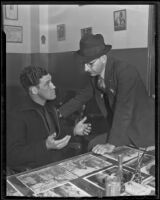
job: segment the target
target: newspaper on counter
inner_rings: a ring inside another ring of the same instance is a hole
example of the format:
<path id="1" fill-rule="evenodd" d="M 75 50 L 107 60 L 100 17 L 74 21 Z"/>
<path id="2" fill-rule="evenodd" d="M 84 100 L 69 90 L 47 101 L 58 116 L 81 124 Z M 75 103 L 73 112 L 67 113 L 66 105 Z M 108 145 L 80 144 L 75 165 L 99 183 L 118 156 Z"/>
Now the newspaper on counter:
<path id="1" fill-rule="evenodd" d="M 103 154 L 103 156 L 114 160 L 118 161 L 118 155 L 122 155 L 123 157 L 122 163 L 123 162 L 125 162 L 134 158 L 138 156 L 138 152 L 140 152 L 141 155 L 142 153 L 144 152 L 137 149 L 126 146 L 119 146 L 121 147 L 116 147 L 114 151 L 111 153 L 107 153 Z"/>
<path id="2" fill-rule="evenodd" d="M 21 194 L 20 191 L 17 190 L 12 184 L 7 181 L 7 191 L 6 189 L 7 193 L 6 196 L 23 196 L 22 192 Z"/>
<path id="3" fill-rule="evenodd" d="M 141 172 L 148 174 L 149 174 L 149 170 L 151 166 L 155 165 L 155 157 L 151 155 L 145 154 L 142 160 L 141 165 Z M 138 161 L 137 159 L 134 159 L 130 161 L 125 163 L 124 166 L 131 167 L 133 169 L 135 169 L 137 167 Z"/>
<path id="4" fill-rule="evenodd" d="M 86 192 L 78 187 L 72 183 L 70 182 L 68 182 L 64 184 L 55 188 L 53 188 L 49 190 L 42 193 L 36 194 L 35 195 L 35 196 L 42 197 L 88 197 L 92 196 L 90 195 Z"/>
<path id="5" fill-rule="evenodd" d="M 59 164 L 60 166 L 65 168 L 66 169 L 70 171 L 78 176 L 82 176 L 84 175 L 92 172 L 103 168 L 107 166 L 111 166 L 113 164 L 102 159 L 97 157 L 90 154 L 88 155 L 84 155 L 80 157 L 64 162 Z"/>
<path id="6" fill-rule="evenodd" d="M 85 176 L 83 179 L 96 186 L 101 188 L 102 189 L 106 188 L 105 187 L 105 177 L 112 175 L 110 174 L 115 174 L 117 171 L 118 167 L 117 166 L 113 166 L 111 167 L 110 167 L 106 169 L 100 171 L 90 175 Z M 125 183 L 131 180 L 131 179 L 133 175 L 133 171 L 129 171 L 131 170 L 125 168 L 125 170 L 123 167 L 123 176 L 124 180 L 123 178 L 124 183 Z M 146 180 L 144 179 L 148 178 L 148 176 L 144 174 L 142 174 L 142 180 Z"/>
<path id="7" fill-rule="evenodd" d="M 65 183 L 65 182 L 69 182 L 67 181 L 77 178 L 77 176 L 71 173 L 65 169 L 61 167 L 56 165 L 57 166 L 53 166 L 49 167 L 36 171 L 21 175 L 16 178 L 21 181 L 24 185 L 31 189 L 34 193 L 38 193 L 43 192 L 51 188 L 53 188 Z"/>

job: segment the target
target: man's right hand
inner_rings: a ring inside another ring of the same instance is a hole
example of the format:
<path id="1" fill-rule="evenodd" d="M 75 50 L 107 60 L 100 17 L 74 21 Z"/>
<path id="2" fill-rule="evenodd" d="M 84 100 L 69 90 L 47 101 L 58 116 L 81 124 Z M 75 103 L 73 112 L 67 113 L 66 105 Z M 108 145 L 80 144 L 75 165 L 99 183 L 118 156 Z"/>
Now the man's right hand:
<path id="1" fill-rule="evenodd" d="M 54 137 L 55 139 L 55 133 L 51 134 L 53 135 L 48 136 L 48 138 L 46 140 L 46 145 L 47 149 L 61 149 L 65 147 L 68 143 L 71 137 L 70 135 L 67 135 L 63 138 L 59 140 L 55 140 Z"/>

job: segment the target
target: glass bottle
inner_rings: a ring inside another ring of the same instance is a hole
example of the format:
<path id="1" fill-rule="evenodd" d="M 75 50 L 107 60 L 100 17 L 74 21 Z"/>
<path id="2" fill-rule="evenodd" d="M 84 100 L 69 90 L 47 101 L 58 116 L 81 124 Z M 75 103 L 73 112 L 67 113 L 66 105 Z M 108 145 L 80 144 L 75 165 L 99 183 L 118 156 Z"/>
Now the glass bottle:
<path id="1" fill-rule="evenodd" d="M 122 194 L 125 190 L 124 180 L 123 173 L 123 168 L 122 159 L 122 155 L 118 155 L 118 168 L 116 174 L 117 178 L 118 176 L 121 184 L 121 188 L 120 191 Z"/>
<path id="2" fill-rule="evenodd" d="M 133 180 L 138 183 L 141 184 L 142 180 L 141 171 L 141 162 L 145 152 L 144 151 L 141 157 L 140 152 L 141 151 L 138 151 L 138 155 L 137 166 L 135 170 L 135 172 Z"/>
<path id="3" fill-rule="evenodd" d="M 113 175 L 107 176 L 106 175 L 105 182 L 105 196 L 120 196 L 120 191 L 121 185 L 119 177 L 112 174 Z"/>
<path id="4" fill-rule="evenodd" d="M 120 194 L 124 192 L 125 188 L 124 186 L 123 175 L 122 159 L 122 155 L 118 155 L 118 167 L 117 171 L 109 176 L 106 177 L 105 182 L 105 196 L 120 196 Z"/>

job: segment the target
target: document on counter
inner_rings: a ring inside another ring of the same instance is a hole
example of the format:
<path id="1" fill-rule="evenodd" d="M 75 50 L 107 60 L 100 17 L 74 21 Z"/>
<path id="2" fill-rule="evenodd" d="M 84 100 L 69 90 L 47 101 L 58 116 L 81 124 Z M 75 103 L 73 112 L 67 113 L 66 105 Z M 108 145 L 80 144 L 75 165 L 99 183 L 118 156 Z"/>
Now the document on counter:
<path id="1" fill-rule="evenodd" d="M 6 196 L 23 196 L 23 194 L 18 191 L 11 183 L 7 181 L 7 186 L 6 184 L 7 188 L 7 192 Z"/>
<path id="2" fill-rule="evenodd" d="M 90 175 L 85 176 L 84 179 L 85 180 L 102 189 L 106 188 L 105 187 L 105 177 L 110 176 L 116 173 L 118 168 L 118 166 L 112 166 L 108 168 L 92 174 Z M 124 183 L 129 182 L 133 174 L 133 171 L 128 170 L 130 169 L 124 169 L 123 167 L 123 174 L 124 180 L 123 178 Z M 142 176 L 142 178 L 143 180 L 148 177 L 147 174 L 146 176 Z"/>
<path id="3" fill-rule="evenodd" d="M 152 195 L 154 191 L 153 188 L 147 185 L 138 184 L 138 183 L 131 181 L 125 184 L 126 192 L 132 195 L 141 196 L 148 195 Z"/>
<path id="4" fill-rule="evenodd" d="M 78 177 L 76 175 L 71 173 L 65 169 L 59 166 L 55 165 L 56 166 L 51 166 L 40 170 L 28 173 L 23 175 L 20 175 L 16 178 L 19 180 L 27 187 L 33 191 L 34 193 L 38 193 L 43 192 L 51 188 L 53 188 L 63 184 L 68 181 L 74 179 Z"/>
<path id="5" fill-rule="evenodd" d="M 114 151 L 111 153 L 107 153 L 103 154 L 103 156 L 114 160 L 118 161 L 118 155 L 122 155 L 122 162 L 125 162 L 134 158 L 138 156 L 138 152 L 140 152 L 140 156 L 143 152 L 144 151 L 140 151 L 140 150 L 125 146 L 119 146 L 121 147 L 116 147 Z"/>
<path id="6" fill-rule="evenodd" d="M 58 164 L 62 167 L 63 167 L 69 171 L 70 171 L 78 176 L 80 176 L 79 177 L 92 172 L 103 168 L 111 165 L 113 164 L 109 162 L 97 157 L 90 154 L 86 155 L 84 155 L 80 157 L 76 158 L 72 158 L 74 159 Z"/>
<path id="7" fill-rule="evenodd" d="M 151 176 L 150 177 L 146 179 L 141 183 L 144 185 L 150 185 L 148 186 L 153 187 L 154 190 L 155 188 L 155 177 Z"/>
<path id="8" fill-rule="evenodd" d="M 141 163 L 141 172 L 148 174 L 149 174 L 149 170 L 151 166 L 155 165 L 155 157 L 151 155 L 147 155 L 148 154 L 144 155 L 144 156 Z M 134 159 L 130 161 L 125 163 L 124 166 L 130 167 L 134 169 L 136 168 L 138 163 L 136 162 L 138 161 L 136 157 L 135 159 Z"/>
<path id="9" fill-rule="evenodd" d="M 92 196 L 90 195 L 86 192 L 78 187 L 72 183 L 70 182 L 68 182 L 64 184 L 55 188 L 53 188 L 49 190 L 42 193 L 36 194 L 35 195 L 35 196 L 42 197 L 88 197 Z"/>

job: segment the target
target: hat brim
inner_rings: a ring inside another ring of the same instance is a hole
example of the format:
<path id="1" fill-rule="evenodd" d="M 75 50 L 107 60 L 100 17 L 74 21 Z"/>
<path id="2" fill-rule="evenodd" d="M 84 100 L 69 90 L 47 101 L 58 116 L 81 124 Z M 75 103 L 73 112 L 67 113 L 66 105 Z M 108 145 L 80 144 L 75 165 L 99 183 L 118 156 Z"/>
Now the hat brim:
<path id="1" fill-rule="evenodd" d="M 105 54 L 106 54 L 112 49 L 112 45 L 108 45 L 110 44 L 106 45 L 105 46 L 105 50 L 104 48 L 103 52 L 101 52 L 95 55 L 91 56 L 86 56 L 82 55 L 80 50 L 76 51 L 76 53 L 80 56 L 84 63 L 85 62 L 86 63 L 98 58 Z"/>

